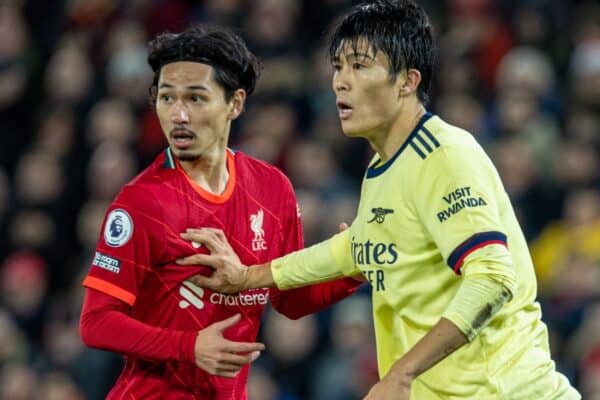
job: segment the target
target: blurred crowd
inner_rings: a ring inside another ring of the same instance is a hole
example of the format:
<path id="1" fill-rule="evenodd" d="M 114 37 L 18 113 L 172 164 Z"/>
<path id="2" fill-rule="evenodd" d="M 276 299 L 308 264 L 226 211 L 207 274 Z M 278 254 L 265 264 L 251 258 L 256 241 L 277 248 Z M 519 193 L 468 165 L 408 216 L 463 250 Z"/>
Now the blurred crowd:
<path id="1" fill-rule="evenodd" d="M 146 42 L 159 32 L 181 30 L 195 22 L 223 23 L 240 33 L 263 62 L 263 74 L 242 118 L 233 125 L 232 147 L 279 166 L 292 178 L 301 207 L 307 245 L 334 234 L 339 222 L 353 220 L 362 174 L 372 153 L 365 141 L 345 139 L 340 129 L 331 86 L 331 70 L 324 46 L 328 25 L 351 1 L 345 0 L 6 0 L 0 2 L 0 313 L 0 400 L 61 400 L 102 399 L 120 371 L 122 361 L 117 355 L 85 348 L 78 336 L 78 320 L 82 297 L 81 280 L 88 269 L 106 208 L 122 185 L 143 169 L 166 144 L 147 96 L 152 76 L 146 61 Z M 528 239 L 537 271 L 540 301 L 550 330 L 553 355 L 558 365 L 588 399 L 600 399 L 600 3 L 593 1 L 540 0 L 423 0 L 436 29 L 438 54 L 429 110 L 473 133 L 495 161 Z M 252 367 L 249 389 L 250 400 L 359 400 L 377 379 L 368 287 L 358 294 L 322 313 L 293 322 L 269 310 L 260 336 L 269 349 Z"/>

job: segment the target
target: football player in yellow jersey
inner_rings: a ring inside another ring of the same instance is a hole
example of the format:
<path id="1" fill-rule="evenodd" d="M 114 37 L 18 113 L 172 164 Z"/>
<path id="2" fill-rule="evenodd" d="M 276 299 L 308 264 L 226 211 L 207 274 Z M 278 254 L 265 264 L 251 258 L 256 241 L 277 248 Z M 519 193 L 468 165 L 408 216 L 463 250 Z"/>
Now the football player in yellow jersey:
<path id="1" fill-rule="evenodd" d="M 380 1 L 354 7 L 339 23 L 330 42 L 330 54 L 335 69 L 333 84 L 343 132 L 348 136 L 366 138 L 377 153 L 365 174 L 356 220 L 346 230 L 321 243 L 265 264 L 246 269 L 212 230 L 192 230 L 182 235 L 187 239 L 206 244 L 212 255 L 194 255 L 179 261 L 183 264 L 205 264 L 216 269 L 210 277 L 197 276 L 195 284 L 226 292 L 262 287 L 292 288 L 360 273 L 371 282 L 380 380 L 365 398 L 370 400 L 391 399 L 581 399 L 565 377 L 557 372 L 550 357 L 547 328 L 541 320 L 540 306 L 535 302 L 536 280 L 527 245 L 495 167 L 471 135 L 426 112 L 427 92 L 432 73 L 434 47 L 430 23 L 423 9 L 410 1 Z"/>

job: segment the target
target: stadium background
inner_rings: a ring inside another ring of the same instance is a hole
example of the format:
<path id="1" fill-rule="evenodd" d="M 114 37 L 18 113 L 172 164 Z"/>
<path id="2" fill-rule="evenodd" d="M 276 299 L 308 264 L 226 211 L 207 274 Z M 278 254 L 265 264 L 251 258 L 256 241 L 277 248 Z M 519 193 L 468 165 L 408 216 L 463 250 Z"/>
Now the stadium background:
<path id="1" fill-rule="evenodd" d="M 250 97 L 244 117 L 235 123 L 231 146 L 281 167 L 292 178 L 301 205 L 307 245 L 334 233 L 339 221 L 352 221 L 363 169 L 371 153 L 366 143 L 342 137 L 330 84 L 331 70 L 321 44 L 327 25 L 350 2 L 342 0 L 64 0 L 60 1 L 6 0 L 0 4 L 0 276 L 0 400 L 46 399 L 51 400 L 102 399 L 121 368 L 119 356 L 84 348 L 78 336 L 78 319 L 82 295 L 80 284 L 89 265 L 105 209 L 120 187 L 140 170 L 166 145 L 147 99 L 151 73 L 146 63 L 146 42 L 158 32 L 181 30 L 193 22 L 217 22 L 236 28 L 264 62 L 264 70 L 256 94 Z M 545 319 L 550 327 L 553 353 L 559 368 L 583 391 L 585 399 L 600 399 L 600 158 L 600 10 L 598 2 L 537 0 L 431 0 L 422 2 L 435 24 L 439 51 L 429 109 L 449 121 L 470 130 L 492 155 L 514 204 L 535 258 Z M 249 384 L 250 400 L 358 400 L 377 378 L 368 294 L 366 290 L 326 312 L 293 322 L 268 312 L 261 335 L 269 350 L 254 366 Z"/>

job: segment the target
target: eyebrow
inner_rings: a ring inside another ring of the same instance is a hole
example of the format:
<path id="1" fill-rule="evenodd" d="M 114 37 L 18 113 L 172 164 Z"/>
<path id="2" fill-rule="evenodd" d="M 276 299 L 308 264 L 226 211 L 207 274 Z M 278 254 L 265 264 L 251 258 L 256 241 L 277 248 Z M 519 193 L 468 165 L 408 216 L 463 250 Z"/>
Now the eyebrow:
<path id="1" fill-rule="evenodd" d="M 372 60 L 376 59 L 370 54 L 358 52 L 353 52 L 348 54 L 344 57 L 347 59 L 356 58 L 354 59 L 360 58 L 364 58 Z M 333 62 L 340 62 L 340 61 L 342 57 L 339 54 L 335 56 L 332 59 Z"/>
<path id="2" fill-rule="evenodd" d="M 354 52 L 347 55 L 346 58 L 365 58 L 369 59 L 374 60 L 374 57 L 370 54 L 358 52 L 356 53 L 355 54 Z"/>
<path id="3" fill-rule="evenodd" d="M 206 86 L 202 85 L 192 85 L 188 86 L 185 86 L 185 89 L 191 90 L 195 90 L 210 91 Z M 166 88 L 174 88 L 175 86 L 168 83 L 162 83 L 159 87 L 159 89 Z"/>

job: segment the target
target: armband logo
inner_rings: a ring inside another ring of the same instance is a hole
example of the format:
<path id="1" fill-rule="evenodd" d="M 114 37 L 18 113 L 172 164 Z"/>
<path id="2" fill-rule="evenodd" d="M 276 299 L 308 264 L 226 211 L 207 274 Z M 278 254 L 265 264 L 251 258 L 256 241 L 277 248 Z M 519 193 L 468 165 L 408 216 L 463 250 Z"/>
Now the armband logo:
<path id="1" fill-rule="evenodd" d="M 120 272 L 120 262 L 119 260 L 104 254 L 100 252 L 96 251 L 92 264 L 97 267 L 104 269 L 117 274 Z"/>
<path id="2" fill-rule="evenodd" d="M 488 204 L 484 198 L 475 195 L 471 193 L 471 187 L 460 187 L 441 197 L 445 203 L 445 208 L 436 213 L 438 220 L 442 223 L 465 208 L 472 208 L 484 206 Z"/>
<path id="3" fill-rule="evenodd" d="M 124 209 L 116 209 L 111 211 L 107 218 L 104 230 L 104 239 L 107 245 L 111 247 L 120 247 L 127 243 L 132 236 L 134 227 L 133 222 L 129 214 Z"/>

